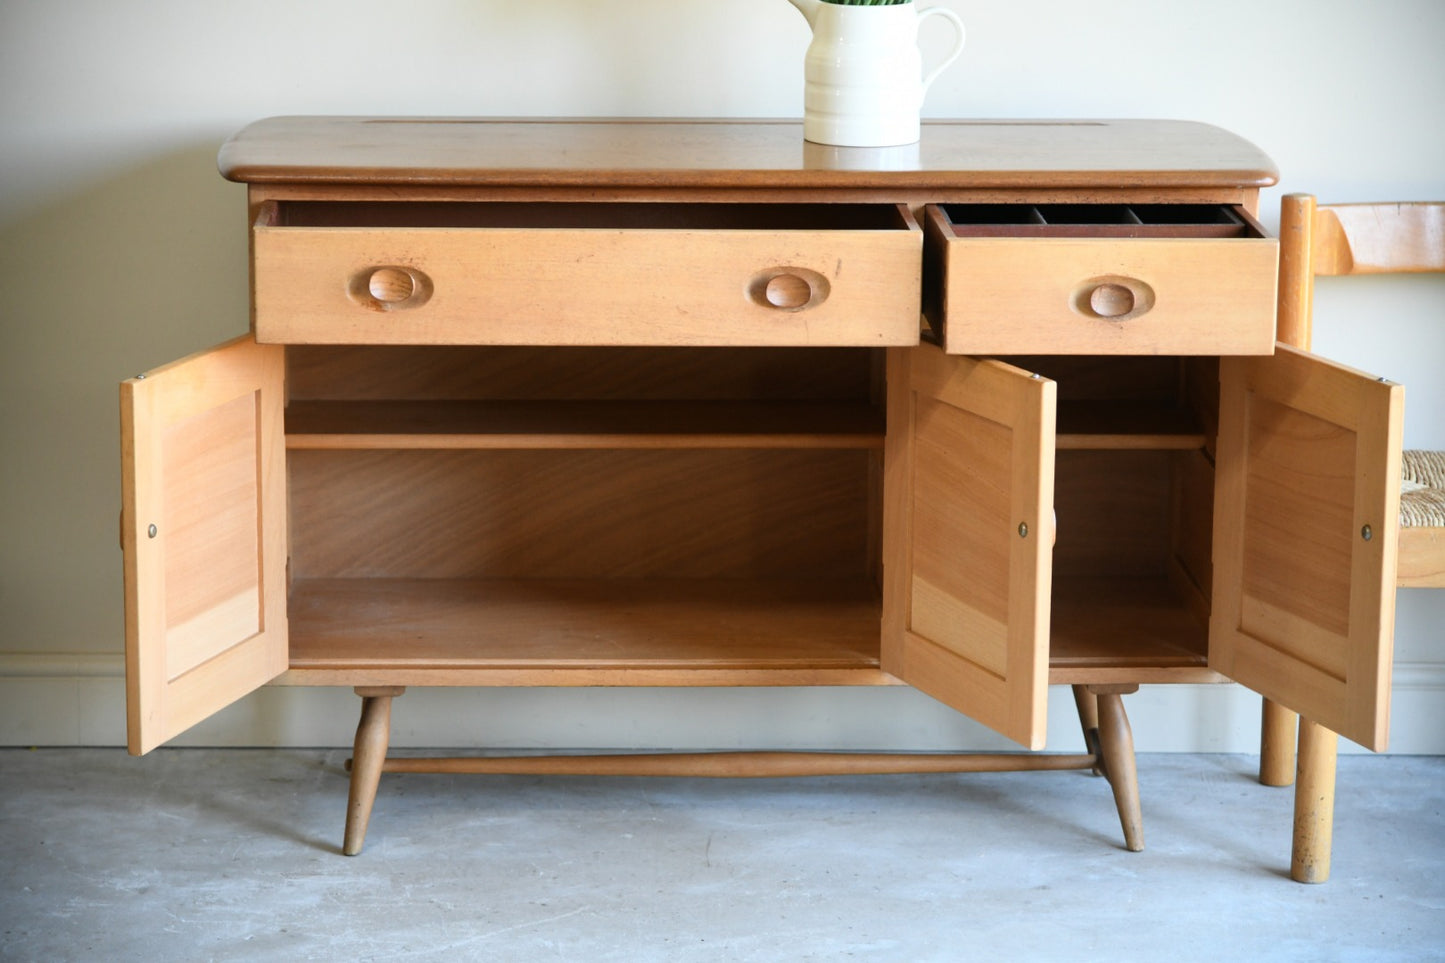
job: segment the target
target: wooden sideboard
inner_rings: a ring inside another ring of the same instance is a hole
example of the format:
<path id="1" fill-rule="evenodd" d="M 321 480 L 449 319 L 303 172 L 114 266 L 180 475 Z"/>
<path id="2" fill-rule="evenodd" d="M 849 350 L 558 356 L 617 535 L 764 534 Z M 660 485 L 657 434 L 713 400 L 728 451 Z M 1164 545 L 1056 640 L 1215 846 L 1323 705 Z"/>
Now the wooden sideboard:
<path id="1" fill-rule="evenodd" d="M 363 699 L 345 851 L 359 852 L 381 770 L 429 765 L 386 758 L 390 702 L 408 686 L 912 685 L 1031 749 L 1043 749 L 1047 685 L 1073 684 L 1090 751 L 1082 755 L 747 754 L 433 760 L 433 769 L 739 773 L 1098 767 L 1110 777 L 1129 849 L 1143 846 L 1131 743 L 1120 697 L 1143 683 L 1236 681 L 1367 747 L 1383 747 L 1388 716 L 1401 389 L 1275 343 L 1276 244 L 1255 221 L 1259 189 L 1276 179 L 1270 159 L 1241 139 L 1209 125 L 1153 121 L 988 121 L 927 124 L 920 144 L 874 151 L 806 144 L 796 123 L 275 117 L 246 128 L 221 149 L 221 173 L 249 185 L 253 334 L 124 382 L 122 392 L 129 744 L 142 754 L 264 683 L 354 686 Z"/>

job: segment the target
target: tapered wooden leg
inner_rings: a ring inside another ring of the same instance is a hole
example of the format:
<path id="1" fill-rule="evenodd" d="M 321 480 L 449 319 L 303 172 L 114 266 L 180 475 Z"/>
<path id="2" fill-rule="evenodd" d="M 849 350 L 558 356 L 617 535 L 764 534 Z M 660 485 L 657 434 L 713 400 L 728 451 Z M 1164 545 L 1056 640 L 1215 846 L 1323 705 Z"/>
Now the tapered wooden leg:
<path id="1" fill-rule="evenodd" d="M 1095 756 L 1099 756 L 1098 708 L 1096 696 L 1084 685 L 1074 684 L 1072 690 L 1083 733 L 1086 752 Z M 1094 776 L 1102 775 L 1103 770 L 1097 764 L 1090 770 Z"/>
<path id="2" fill-rule="evenodd" d="M 1111 784 L 1127 849 L 1133 852 L 1142 851 L 1144 847 L 1141 810 L 1132 733 L 1123 705 L 1121 693 L 1116 691 L 1097 692 L 1100 752 L 1105 774 Z"/>
<path id="3" fill-rule="evenodd" d="M 1281 787 L 1293 784 L 1296 767 L 1295 752 L 1297 721 L 1297 714 L 1265 698 L 1262 702 L 1262 715 L 1259 781 L 1264 785 Z"/>
<path id="4" fill-rule="evenodd" d="M 342 853 L 351 857 L 361 852 L 388 748 L 391 704 L 393 698 L 405 692 L 401 687 L 358 688 L 354 690 L 362 699 L 362 711 L 355 738 L 348 805 Z"/>
<path id="5" fill-rule="evenodd" d="M 1322 883 L 1328 880 L 1330 872 L 1338 737 L 1334 732 L 1305 719 L 1300 719 L 1297 780 L 1295 789 L 1291 876 L 1296 881 L 1306 883 Z"/>

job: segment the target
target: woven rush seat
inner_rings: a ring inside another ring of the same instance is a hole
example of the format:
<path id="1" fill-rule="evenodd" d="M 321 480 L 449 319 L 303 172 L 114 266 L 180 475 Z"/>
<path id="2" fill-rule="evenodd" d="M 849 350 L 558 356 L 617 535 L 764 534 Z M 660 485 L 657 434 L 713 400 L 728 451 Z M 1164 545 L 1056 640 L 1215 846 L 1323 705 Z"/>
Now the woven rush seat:
<path id="1" fill-rule="evenodd" d="M 1445 527 L 1445 451 L 1405 450 L 1402 455 L 1402 483 L 1399 520 L 1402 527 Z"/>

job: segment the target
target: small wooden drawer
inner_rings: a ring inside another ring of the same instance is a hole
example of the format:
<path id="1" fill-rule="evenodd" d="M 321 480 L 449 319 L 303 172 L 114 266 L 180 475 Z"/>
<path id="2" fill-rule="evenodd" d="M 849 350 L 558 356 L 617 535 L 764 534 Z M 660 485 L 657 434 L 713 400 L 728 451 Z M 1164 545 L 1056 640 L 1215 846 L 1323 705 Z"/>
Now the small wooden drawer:
<path id="1" fill-rule="evenodd" d="M 1277 244 L 1245 210 L 1236 207 L 1192 204 L 1096 205 L 961 204 L 929 206 L 926 211 L 926 314 L 948 353 L 1248 355 L 1272 353 L 1275 339 Z"/>
<path id="2" fill-rule="evenodd" d="M 264 203 L 254 228 L 253 327 L 257 341 L 286 343 L 616 345 L 904 345 L 917 343 L 919 335 L 922 231 L 906 207 L 892 205 L 336 202 L 280 202 Z"/>

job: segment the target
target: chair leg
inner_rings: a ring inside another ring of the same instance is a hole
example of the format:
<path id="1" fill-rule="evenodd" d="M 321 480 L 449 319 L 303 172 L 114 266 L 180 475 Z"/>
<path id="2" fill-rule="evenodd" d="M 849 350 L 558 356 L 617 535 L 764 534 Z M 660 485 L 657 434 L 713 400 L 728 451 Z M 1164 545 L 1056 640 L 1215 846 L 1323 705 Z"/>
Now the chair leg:
<path id="1" fill-rule="evenodd" d="M 1122 701 L 1122 691 L 1096 691 L 1099 727 L 1100 757 L 1115 798 L 1127 850 L 1134 852 L 1142 851 L 1144 847 L 1142 817 L 1132 734 Z M 1138 687 L 1131 687 L 1126 691 L 1135 691 Z"/>
<path id="2" fill-rule="evenodd" d="M 1295 754 L 1297 715 L 1284 707 L 1265 698 L 1262 702 L 1262 715 L 1259 781 L 1264 785 L 1279 787 L 1293 784 L 1296 765 Z"/>
<path id="3" fill-rule="evenodd" d="M 362 699 L 362 710 L 355 738 L 347 813 L 342 852 L 351 857 L 361 852 L 389 744 L 391 700 L 405 691 L 403 687 L 359 687 L 354 690 Z"/>
<path id="4" fill-rule="evenodd" d="M 1334 732 L 1305 719 L 1301 719 L 1299 728 L 1298 773 L 1295 791 L 1291 870 L 1291 879 L 1304 883 L 1323 883 L 1329 879 L 1331 859 L 1338 737 Z"/>
<path id="5" fill-rule="evenodd" d="M 1099 739 L 1098 705 L 1096 696 L 1084 685 L 1076 684 L 1071 686 L 1083 733 L 1086 752 L 1098 758 L 1100 754 Z M 1092 775 L 1099 776 L 1103 774 L 1102 768 L 1096 764 L 1091 770 Z"/>

